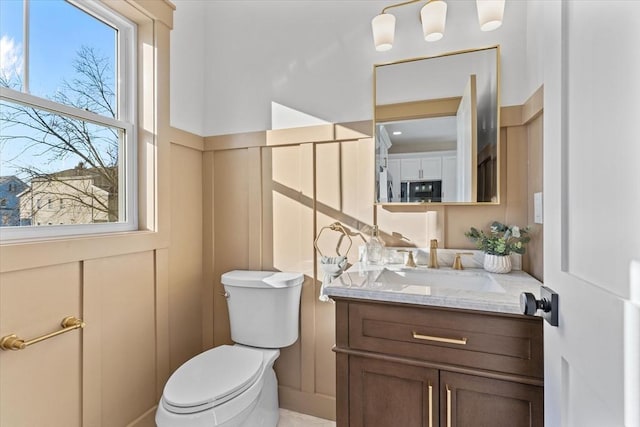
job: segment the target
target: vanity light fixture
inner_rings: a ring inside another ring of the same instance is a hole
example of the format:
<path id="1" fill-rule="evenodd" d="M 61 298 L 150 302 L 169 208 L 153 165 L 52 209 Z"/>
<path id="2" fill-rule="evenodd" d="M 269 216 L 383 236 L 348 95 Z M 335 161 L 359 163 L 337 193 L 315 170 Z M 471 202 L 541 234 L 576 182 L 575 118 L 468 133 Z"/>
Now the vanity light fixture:
<path id="1" fill-rule="evenodd" d="M 443 37 L 446 23 L 447 3 L 442 0 L 428 0 L 421 9 L 420 15 L 424 37 L 426 41 L 435 41 L 439 40 Z M 418 2 L 424 2 L 424 0 L 410 0 L 385 7 L 380 14 L 373 18 L 372 23 L 372 29 L 375 47 L 377 51 L 386 51 L 392 48 L 394 40 L 396 19 L 394 15 L 387 13 L 388 9 L 402 6 Z M 491 31 L 496 29 L 501 26 L 503 17 L 505 0 L 476 0 L 479 23 L 482 31 Z"/>

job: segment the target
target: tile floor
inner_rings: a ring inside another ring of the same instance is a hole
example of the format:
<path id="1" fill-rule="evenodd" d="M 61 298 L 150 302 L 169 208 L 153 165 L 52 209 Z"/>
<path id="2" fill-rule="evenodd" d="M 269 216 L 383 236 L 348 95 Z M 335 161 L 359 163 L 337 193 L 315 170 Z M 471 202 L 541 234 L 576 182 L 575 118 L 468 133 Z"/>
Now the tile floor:
<path id="1" fill-rule="evenodd" d="M 280 419 L 277 427 L 336 427 L 336 422 L 322 419 L 284 409 L 280 409 Z"/>

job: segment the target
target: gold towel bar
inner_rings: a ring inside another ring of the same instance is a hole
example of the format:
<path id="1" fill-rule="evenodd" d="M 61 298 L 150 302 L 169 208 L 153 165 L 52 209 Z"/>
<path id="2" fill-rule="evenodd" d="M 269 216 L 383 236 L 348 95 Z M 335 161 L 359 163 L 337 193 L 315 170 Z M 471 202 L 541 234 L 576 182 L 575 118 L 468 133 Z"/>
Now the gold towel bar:
<path id="1" fill-rule="evenodd" d="M 60 322 L 63 329 L 26 341 L 20 338 L 15 334 L 5 336 L 0 339 L 0 350 L 21 350 L 31 345 L 76 329 L 84 328 L 85 324 L 82 320 L 72 316 L 67 316 Z"/>

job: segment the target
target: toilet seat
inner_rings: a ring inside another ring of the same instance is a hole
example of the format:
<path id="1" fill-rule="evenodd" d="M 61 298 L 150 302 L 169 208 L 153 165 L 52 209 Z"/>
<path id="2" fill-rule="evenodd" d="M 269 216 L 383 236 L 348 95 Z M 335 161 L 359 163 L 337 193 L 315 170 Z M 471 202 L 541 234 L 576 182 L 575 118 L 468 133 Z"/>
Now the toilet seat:
<path id="1" fill-rule="evenodd" d="M 263 364 L 263 353 L 246 347 L 223 345 L 207 351 L 189 360 L 174 372 L 165 386 L 162 399 L 162 403 L 166 410 L 179 414 L 190 414 L 206 410 L 222 404 L 241 394 L 252 386 L 261 375 Z"/>

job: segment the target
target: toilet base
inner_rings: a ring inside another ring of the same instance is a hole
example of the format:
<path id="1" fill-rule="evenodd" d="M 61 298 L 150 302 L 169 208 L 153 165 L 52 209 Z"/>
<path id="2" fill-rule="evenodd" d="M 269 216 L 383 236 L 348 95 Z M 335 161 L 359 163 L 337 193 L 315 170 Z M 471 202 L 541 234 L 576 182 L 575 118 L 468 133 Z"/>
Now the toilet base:
<path id="1" fill-rule="evenodd" d="M 265 374 L 265 380 L 261 394 L 254 409 L 244 421 L 238 425 L 242 427 L 276 427 L 279 420 L 279 407 L 277 386 L 277 382 L 274 370 L 271 367 Z"/>
<path id="2" fill-rule="evenodd" d="M 179 427 L 277 427 L 279 419 L 278 386 L 273 364 L 279 354 L 279 351 L 267 350 L 262 351 L 268 352 L 265 370 L 262 375 L 262 384 L 260 393 L 253 403 L 226 421 L 221 423 L 216 422 L 214 412 L 216 408 L 193 414 L 176 414 L 168 412 L 161 402 L 158 407 L 156 415 L 156 422 L 159 427 Z"/>

